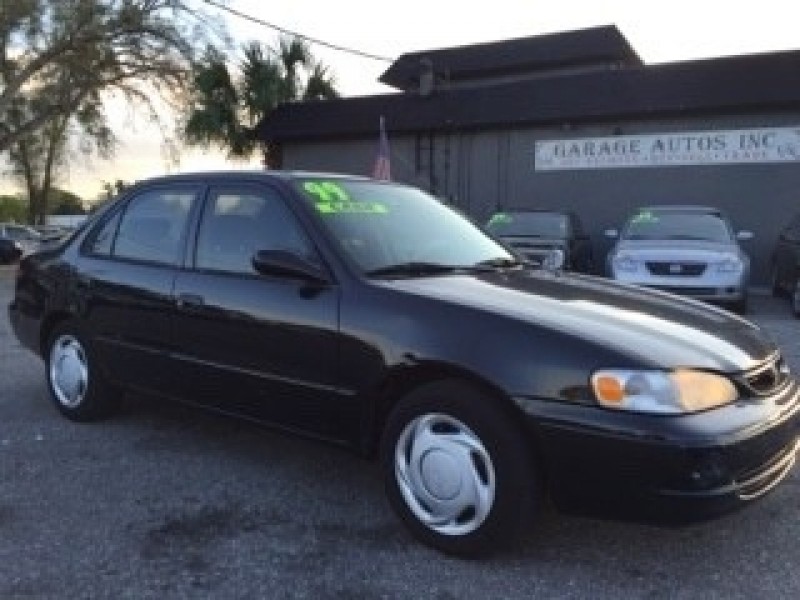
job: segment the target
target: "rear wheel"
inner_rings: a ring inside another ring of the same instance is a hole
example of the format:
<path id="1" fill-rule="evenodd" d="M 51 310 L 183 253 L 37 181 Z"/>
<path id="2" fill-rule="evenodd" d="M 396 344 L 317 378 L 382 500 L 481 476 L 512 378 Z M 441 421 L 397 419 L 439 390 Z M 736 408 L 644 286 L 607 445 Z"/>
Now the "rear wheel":
<path id="1" fill-rule="evenodd" d="M 108 416 L 118 407 L 121 397 L 121 390 L 109 384 L 101 372 L 95 360 L 93 351 L 88 340 L 74 321 L 66 321 L 56 326 L 49 338 L 46 355 L 47 380 L 52 399 L 60 412 L 69 419 L 77 421 L 90 421 Z"/>
<path id="2" fill-rule="evenodd" d="M 424 385 L 406 396 L 391 414 L 381 442 L 381 458 L 387 496 L 393 509 L 415 537 L 424 543 L 448 554 L 466 557 L 483 555 L 511 544 L 536 509 L 537 477 L 529 446 L 516 423 L 496 405 L 496 399 L 460 381 L 448 380 Z"/>

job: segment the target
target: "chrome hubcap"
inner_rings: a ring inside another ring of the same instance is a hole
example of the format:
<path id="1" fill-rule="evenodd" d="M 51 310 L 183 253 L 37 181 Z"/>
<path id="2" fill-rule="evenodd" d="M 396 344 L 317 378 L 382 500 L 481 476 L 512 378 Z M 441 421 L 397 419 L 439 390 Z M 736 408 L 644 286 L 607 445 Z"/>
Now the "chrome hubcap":
<path id="1" fill-rule="evenodd" d="M 459 420 L 443 414 L 426 414 L 411 421 L 404 429 L 397 442 L 395 452 L 395 474 L 400 491 L 407 505 L 420 522 L 438 533 L 448 535 L 465 535 L 475 530 L 484 522 L 494 503 L 496 487 L 496 477 L 490 456 L 478 436 Z"/>
<path id="2" fill-rule="evenodd" d="M 79 341 L 71 335 L 63 335 L 56 339 L 51 348 L 49 372 L 49 379 L 54 393 L 59 403 L 68 408 L 74 408 L 80 405 L 87 393 L 89 378 L 88 364 L 85 352 Z"/>

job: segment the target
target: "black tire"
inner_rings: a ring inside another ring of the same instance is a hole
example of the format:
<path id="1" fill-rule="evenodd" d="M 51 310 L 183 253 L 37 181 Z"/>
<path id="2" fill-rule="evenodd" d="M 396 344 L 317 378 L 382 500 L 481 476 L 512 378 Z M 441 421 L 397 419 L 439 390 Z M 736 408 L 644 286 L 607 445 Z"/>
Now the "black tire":
<path id="1" fill-rule="evenodd" d="M 119 407 L 123 391 L 107 381 L 97 363 L 90 340 L 84 334 L 76 321 L 68 320 L 58 324 L 50 334 L 45 351 L 46 378 L 51 397 L 58 410 L 67 418 L 74 421 L 92 421 L 107 417 L 114 413 Z"/>
<path id="2" fill-rule="evenodd" d="M 466 383 L 456 380 L 443 380 L 424 385 L 404 397 L 391 413 L 381 440 L 380 457 L 387 497 L 392 508 L 413 535 L 423 543 L 450 555 L 469 558 L 483 556 L 512 545 L 520 533 L 526 529 L 538 509 L 539 480 L 531 449 L 518 424 L 496 404 L 497 400 Z M 440 491 L 439 504 L 450 505 L 442 512 L 459 511 L 456 517 L 429 526 L 421 519 L 436 512 L 435 492 Z M 423 457 L 417 470 L 412 467 L 415 454 Z M 478 487 L 484 493 L 473 494 Z"/>

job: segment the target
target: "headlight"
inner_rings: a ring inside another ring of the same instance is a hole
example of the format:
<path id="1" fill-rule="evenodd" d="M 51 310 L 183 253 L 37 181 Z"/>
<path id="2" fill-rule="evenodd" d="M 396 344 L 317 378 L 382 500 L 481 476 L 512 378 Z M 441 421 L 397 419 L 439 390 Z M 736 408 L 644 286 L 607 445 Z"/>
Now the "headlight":
<path id="1" fill-rule="evenodd" d="M 604 407 L 630 411 L 663 414 L 676 414 L 696 412 L 724 405 L 733 402 L 738 396 L 736 389 L 729 379 L 710 373 L 686 369 L 671 371 L 647 371 L 610 369 L 595 372 L 590 379 L 597 401 Z"/>
<path id="2" fill-rule="evenodd" d="M 557 270 L 563 268 L 565 261 L 565 255 L 563 250 L 559 248 L 552 248 L 547 254 L 543 260 L 542 267 L 548 270 Z"/>
<path id="3" fill-rule="evenodd" d="M 626 272 L 636 271 L 638 267 L 638 262 L 629 256 L 625 255 L 616 255 L 612 260 L 612 265 L 615 271 L 621 271 L 628 271 Z"/>
<path id="4" fill-rule="evenodd" d="M 743 267 L 743 263 L 739 257 L 731 255 L 732 256 L 727 256 L 717 263 L 717 268 L 718 272 L 725 273 L 730 273 L 737 272 L 741 271 Z"/>

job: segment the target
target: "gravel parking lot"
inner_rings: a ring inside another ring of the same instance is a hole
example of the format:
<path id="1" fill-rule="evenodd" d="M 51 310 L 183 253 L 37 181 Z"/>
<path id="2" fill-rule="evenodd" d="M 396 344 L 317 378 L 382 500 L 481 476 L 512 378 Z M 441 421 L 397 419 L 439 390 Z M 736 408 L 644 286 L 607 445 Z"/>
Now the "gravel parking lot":
<path id="1" fill-rule="evenodd" d="M 415 543 L 394 518 L 384 500 L 376 466 L 335 447 L 299 439 L 146 398 L 130 397 L 121 416 L 99 424 L 73 424 L 60 417 L 47 398 L 41 361 L 19 346 L 10 331 L 5 310 L 13 291 L 12 269 L 0 267 L 0 510 L 0 598 L 544 598 L 800 598 L 800 467 L 780 489 L 749 509 L 714 522 L 683 529 L 663 529 L 547 514 L 516 551 L 487 561 L 471 562 L 445 558 Z M 763 295 L 752 298 L 751 317 L 778 339 L 795 372 L 800 372 L 800 321 L 790 317 L 788 304 Z"/>

